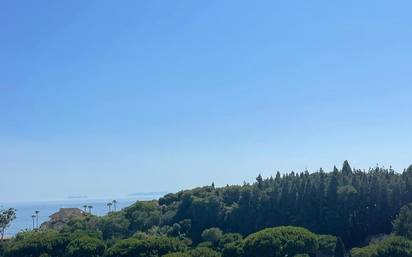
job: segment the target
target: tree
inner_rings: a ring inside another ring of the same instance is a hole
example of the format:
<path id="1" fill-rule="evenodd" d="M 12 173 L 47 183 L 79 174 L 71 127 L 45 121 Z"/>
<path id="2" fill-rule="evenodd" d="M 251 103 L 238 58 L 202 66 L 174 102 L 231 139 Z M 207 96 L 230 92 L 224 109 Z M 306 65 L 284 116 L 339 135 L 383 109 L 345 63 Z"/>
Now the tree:
<path id="1" fill-rule="evenodd" d="M 393 223 L 394 232 L 398 235 L 408 237 L 406 238 L 412 239 L 412 203 L 411 203 L 402 207 L 397 217 Z"/>
<path id="2" fill-rule="evenodd" d="M 219 228 L 215 227 L 213 228 L 206 229 L 202 232 L 201 236 L 204 241 L 207 241 L 213 243 L 211 244 L 215 244 L 222 238 L 223 234 L 223 233 Z"/>
<path id="3" fill-rule="evenodd" d="M 391 237 L 378 244 L 378 246 L 376 249 L 376 254 L 373 255 L 373 257 L 412 257 L 412 241 L 402 237 Z"/>
<path id="4" fill-rule="evenodd" d="M 12 208 L 9 209 L 0 211 L 0 231 L 1 241 L 4 237 L 6 229 L 10 226 L 11 222 L 16 218 L 16 210 Z"/>
<path id="5" fill-rule="evenodd" d="M 108 257 L 130 257 L 134 256 L 139 257 L 153 257 L 162 256 L 169 253 L 176 252 L 184 252 L 187 248 L 185 244 L 181 241 L 175 238 L 161 237 L 146 237 L 141 239 L 135 238 L 131 238 L 117 241 L 114 245 L 107 250 L 106 255 Z"/>
<path id="6" fill-rule="evenodd" d="M 263 179 L 261 175 L 259 174 L 257 178 L 256 179 L 257 183 L 259 188 L 262 188 L 263 184 L 262 186 L 263 180 Z"/>
<path id="7" fill-rule="evenodd" d="M 39 212 L 41 211 L 37 210 L 35 211 L 36 219 L 36 228 L 39 228 Z"/>
<path id="8" fill-rule="evenodd" d="M 32 225 L 33 231 L 36 227 L 35 226 L 35 221 L 36 215 L 34 214 L 31 216 L 32 220 Z"/>
<path id="9" fill-rule="evenodd" d="M 112 203 L 113 203 L 114 211 L 116 211 L 116 208 L 117 200 L 113 200 Z"/>
<path id="10" fill-rule="evenodd" d="M 140 230 L 145 231 L 149 229 L 153 226 L 159 225 L 161 217 L 161 212 L 158 206 L 157 202 L 152 201 L 148 202 L 138 201 L 133 205 L 126 208 L 121 211 L 126 219 L 128 219 L 130 223 L 129 229 L 131 233 L 135 233 L 135 232 Z"/>
<path id="11" fill-rule="evenodd" d="M 391 236 L 377 243 L 373 243 L 365 247 L 361 248 L 352 248 L 350 256 L 355 257 L 412 257 L 412 241 L 400 236 Z"/>
<path id="12" fill-rule="evenodd" d="M 241 241 L 243 238 L 241 234 L 235 233 L 225 233 L 227 234 L 223 234 L 223 235 L 219 240 L 219 246 L 220 248 L 224 248 L 225 245 L 233 243 L 237 243 Z"/>
<path id="13" fill-rule="evenodd" d="M 98 257 L 103 256 L 105 249 L 105 245 L 103 241 L 99 239 L 88 236 L 79 236 L 81 237 L 77 237 L 70 241 L 67 247 L 66 252 L 66 256 L 69 257 Z"/>
<path id="14" fill-rule="evenodd" d="M 125 216 L 120 213 L 111 213 L 110 215 L 102 217 L 99 221 L 98 226 L 98 227 L 102 233 L 104 239 L 119 238 L 123 237 L 124 235 L 128 235 L 128 229 L 130 224 L 129 220 L 124 217 Z"/>
<path id="15" fill-rule="evenodd" d="M 242 241 L 238 241 L 240 242 L 235 242 L 226 244 L 223 249 L 222 252 L 222 256 L 225 257 L 242 257 L 244 256 L 243 247 Z"/>
<path id="16" fill-rule="evenodd" d="M 334 252 L 334 257 L 345 257 L 345 248 L 343 242 L 341 238 L 339 238 L 336 240 L 336 244 Z"/>
<path id="17" fill-rule="evenodd" d="M 250 257 L 274 257 L 293 256 L 299 254 L 307 254 L 314 255 L 318 247 L 317 242 L 317 236 L 306 229 L 297 227 L 286 226 L 284 227 L 268 228 L 252 234 L 245 238 L 244 245 L 244 255 Z"/>
<path id="18" fill-rule="evenodd" d="M 92 210 L 93 206 L 89 205 L 88 208 L 90 215 L 92 212 Z"/>
<path id="19" fill-rule="evenodd" d="M 335 250 L 337 243 L 337 239 L 335 236 L 327 235 L 319 235 L 318 238 L 318 254 L 321 256 L 334 256 L 335 254 Z"/>
<path id="20" fill-rule="evenodd" d="M 342 172 L 344 175 L 348 175 L 352 173 L 352 169 L 348 161 L 346 159 L 343 164 L 342 171 Z"/>
<path id="21" fill-rule="evenodd" d="M 108 204 L 107 202 L 108 210 L 109 214 L 111 212 L 111 208 L 113 204 L 114 203 L 110 202 Z"/>
<path id="22" fill-rule="evenodd" d="M 10 243 L 8 247 L 5 250 L 5 256 L 10 257 L 32 257 L 49 256 L 53 257 L 60 256 L 65 256 L 65 251 L 68 241 L 69 237 L 60 234 L 56 231 L 50 230 L 46 230 L 44 231 L 31 231 L 19 233 Z"/>

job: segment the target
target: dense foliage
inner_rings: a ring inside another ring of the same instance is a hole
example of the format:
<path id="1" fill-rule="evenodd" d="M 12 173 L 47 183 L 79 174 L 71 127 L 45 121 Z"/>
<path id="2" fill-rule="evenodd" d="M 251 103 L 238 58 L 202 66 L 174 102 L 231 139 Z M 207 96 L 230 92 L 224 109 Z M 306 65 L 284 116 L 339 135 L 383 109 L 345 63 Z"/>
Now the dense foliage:
<path id="1" fill-rule="evenodd" d="M 412 241 L 407 239 L 403 237 L 395 236 L 391 236 L 386 239 L 378 243 L 372 244 L 362 248 L 354 248 L 351 252 L 351 257 L 412 257 Z"/>
<path id="2" fill-rule="evenodd" d="M 412 222 L 412 183 L 412 166 L 401 173 L 393 172 L 395 170 L 378 167 L 365 171 L 352 169 L 348 162 L 344 162 L 342 169 L 334 168 L 332 172 L 327 173 L 321 169 L 317 172 L 290 173 L 282 175 L 278 172 L 274 177 L 264 179 L 259 175 L 253 184 L 245 183 L 241 186 L 229 186 L 218 188 L 212 185 L 167 195 L 157 201 L 139 201 L 123 210 L 99 217 L 88 214 L 83 217 L 73 218 L 62 227 L 45 230 L 22 232 L 10 241 L 0 243 L 0 257 L 162 257 L 266 257 L 288 256 L 303 257 L 344 257 L 350 252 L 353 257 L 411 256 Z"/>
<path id="3" fill-rule="evenodd" d="M 407 238 L 412 240 L 412 204 L 408 204 L 401 208 L 401 209 L 399 214 L 394 222 L 394 230 L 396 234 L 402 236 L 407 237 Z"/>
<path id="4" fill-rule="evenodd" d="M 51 230 L 18 233 L 17 237 L 6 244 L 1 256 L 8 257 L 106 257 L 159 257 L 163 256 L 216 257 L 273 257 L 294 256 L 305 254 L 309 256 L 314 256 L 319 253 L 330 254 L 324 256 L 334 256 L 334 250 L 337 241 L 335 237 L 317 235 L 303 228 L 293 227 L 284 227 L 270 228 L 254 233 L 244 239 L 238 234 L 220 234 L 218 239 L 211 237 L 213 241 L 205 241 L 195 246 L 188 239 L 162 236 L 152 236 L 142 233 L 138 233 L 130 238 L 111 241 L 104 241 L 95 235 L 91 236 L 78 231 L 70 234 Z M 215 235 L 216 229 L 209 229 L 203 233 Z"/>
<path id="5" fill-rule="evenodd" d="M 274 228 L 269 228 L 250 235 L 244 240 L 243 249 L 244 255 L 250 257 L 282 257 L 288 255 L 294 256 L 298 254 L 308 254 L 315 255 L 318 248 L 317 236 L 311 232 L 303 228 L 287 227 L 278 227 Z"/>
<path id="6" fill-rule="evenodd" d="M 218 227 L 226 232 L 236 232 L 246 235 L 267 227 L 273 227 L 285 225 L 291 225 L 304 227 L 321 234 L 331 234 L 342 238 L 347 246 L 355 246 L 361 244 L 368 236 L 383 233 L 389 233 L 392 228 L 392 222 L 402 206 L 412 201 L 412 166 L 400 174 L 391 169 L 377 167 L 366 171 L 352 169 L 346 160 L 341 171 L 336 168 L 330 173 L 326 173 L 321 169 L 317 172 L 311 174 L 307 172 L 286 174 L 281 176 L 279 172 L 273 177 L 265 179 L 258 175 L 256 183 L 250 185 L 246 183 L 242 186 L 228 186 L 221 188 L 216 188 L 209 186 L 167 195 L 160 199 L 160 204 L 167 206 L 165 215 L 169 218 L 164 223 L 169 224 L 189 219 L 192 223 L 190 237 L 196 241 L 200 239 L 203 230 L 212 227 Z"/>
<path id="7" fill-rule="evenodd" d="M 162 256 L 168 253 L 173 252 L 177 252 L 186 250 L 186 246 L 184 242 L 174 238 L 162 237 L 145 237 L 141 238 L 131 238 L 117 241 L 113 246 L 108 249 L 106 257 L 153 257 Z"/>

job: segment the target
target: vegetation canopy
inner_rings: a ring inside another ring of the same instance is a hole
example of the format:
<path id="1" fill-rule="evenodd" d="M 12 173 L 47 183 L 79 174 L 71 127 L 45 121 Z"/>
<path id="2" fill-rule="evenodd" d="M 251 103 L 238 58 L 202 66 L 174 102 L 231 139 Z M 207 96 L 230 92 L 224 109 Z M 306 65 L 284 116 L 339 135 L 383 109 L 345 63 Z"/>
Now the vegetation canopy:
<path id="1" fill-rule="evenodd" d="M 350 255 L 354 257 L 371 257 L 392 256 L 412 257 L 412 166 L 399 173 L 390 168 L 375 167 L 367 171 L 354 169 L 345 161 L 341 169 L 335 168 L 330 172 L 326 172 L 321 169 L 313 174 L 306 171 L 299 173 L 293 172 L 281 175 L 279 171 L 271 177 L 264 179 L 259 174 L 255 183 L 229 186 L 218 188 L 213 185 L 166 195 L 157 201 L 140 201 L 120 211 L 111 211 L 107 216 L 97 217 L 90 213 L 70 219 L 56 227 L 51 226 L 46 229 L 22 232 L 11 239 L 0 243 L 0 257 L 104 257 L 174 257 L 178 256 L 221 257 L 282 257 L 286 256 L 327 257 L 342 257 Z M 2 226 L 6 228 L 14 216 L 2 212 Z"/>

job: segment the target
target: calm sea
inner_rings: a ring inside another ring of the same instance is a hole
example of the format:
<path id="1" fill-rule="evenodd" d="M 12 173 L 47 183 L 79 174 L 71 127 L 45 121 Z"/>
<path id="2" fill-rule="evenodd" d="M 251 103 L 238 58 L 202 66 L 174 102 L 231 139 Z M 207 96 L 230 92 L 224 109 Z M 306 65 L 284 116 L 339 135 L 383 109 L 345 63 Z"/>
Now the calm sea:
<path id="1" fill-rule="evenodd" d="M 49 220 L 49 216 L 57 211 L 61 208 L 78 208 L 83 210 L 83 205 L 89 205 L 93 206 L 92 213 L 99 216 L 104 215 L 108 213 L 108 208 L 107 203 L 113 199 L 101 199 L 97 200 L 85 199 L 74 199 L 72 200 L 55 201 L 45 202 L 17 203 L 0 203 L 0 209 L 12 208 L 16 208 L 16 218 L 6 232 L 6 236 L 12 236 L 20 231 L 28 229 L 32 229 L 33 223 L 32 216 L 37 209 L 39 212 L 39 225 L 44 222 Z M 116 208 L 119 210 L 132 204 L 139 200 L 150 200 L 159 198 L 163 195 L 142 195 L 131 198 L 123 199 L 116 199 L 117 201 Z"/>

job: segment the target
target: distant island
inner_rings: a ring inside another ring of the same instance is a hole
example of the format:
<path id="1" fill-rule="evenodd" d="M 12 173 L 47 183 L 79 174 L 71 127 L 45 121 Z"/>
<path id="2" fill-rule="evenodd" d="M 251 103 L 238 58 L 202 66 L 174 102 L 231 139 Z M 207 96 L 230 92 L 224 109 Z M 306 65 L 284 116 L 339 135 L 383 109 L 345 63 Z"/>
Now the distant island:
<path id="1" fill-rule="evenodd" d="M 68 199 L 87 199 L 88 197 L 89 196 L 81 195 L 77 195 L 79 196 L 73 195 L 75 196 L 68 196 Z"/>
<path id="2" fill-rule="evenodd" d="M 163 196 L 169 193 L 170 192 L 136 192 L 138 193 L 134 193 L 127 195 L 130 196 Z"/>

